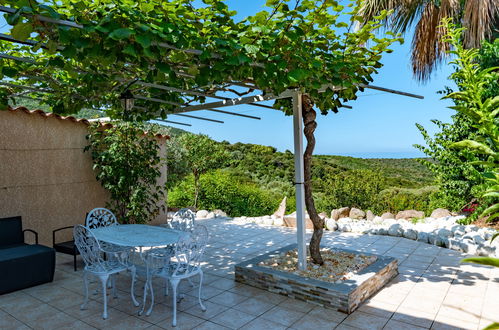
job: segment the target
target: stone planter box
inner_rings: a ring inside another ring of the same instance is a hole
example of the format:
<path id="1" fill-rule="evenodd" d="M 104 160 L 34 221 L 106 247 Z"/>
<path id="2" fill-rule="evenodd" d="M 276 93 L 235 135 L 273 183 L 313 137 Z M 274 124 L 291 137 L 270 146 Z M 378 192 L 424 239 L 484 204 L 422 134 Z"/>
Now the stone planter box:
<path id="1" fill-rule="evenodd" d="M 376 255 L 377 261 L 360 271 L 350 279 L 337 284 L 304 277 L 270 268 L 258 266 L 260 262 L 287 251 L 298 248 L 296 243 L 241 263 L 235 265 L 235 280 L 239 282 L 293 298 L 329 308 L 335 309 L 349 314 L 358 308 L 360 304 L 379 290 L 394 277 L 398 274 L 398 268 L 397 259 L 390 257 Z M 358 254 L 356 251 L 334 248 L 335 250 Z M 372 255 L 372 254 L 361 252 L 365 255 Z"/>

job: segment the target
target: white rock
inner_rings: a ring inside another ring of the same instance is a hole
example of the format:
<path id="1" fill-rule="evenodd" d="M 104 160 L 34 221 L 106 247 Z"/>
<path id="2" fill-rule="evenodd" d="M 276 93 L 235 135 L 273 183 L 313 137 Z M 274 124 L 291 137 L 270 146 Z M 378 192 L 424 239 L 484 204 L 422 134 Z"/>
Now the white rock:
<path id="1" fill-rule="evenodd" d="M 432 233 L 428 233 L 428 243 L 434 245 L 435 245 L 436 241 L 436 240 L 438 236 L 435 232 L 430 232 Z"/>
<path id="2" fill-rule="evenodd" d="M 262 224 L 264 223 L 264 219 L 261 217 L 256 217 L 255 219 L 254 217 L 254 222 L 257 224 Z"/>
<path id="3" fill-rule="evenodd" d="M 451 237 L 453 236 L 453 232 L 451 230 L 444 228 L 442 228 L 437 231 L 437 235 L 441 238 L 446 238 Z"/>
<path id="4" fill-rule="evenodd" d="M 479 230 L 480 233 L 485 240 L 489 240 L 494 236 L 492 235 L 496 234 L 496 230 L 489 228 L 481 228 L 483 229 Z"/>
<path id="5" fill-rule="evenodd" d="M 428 243 L 428 233 L 426 232 L 420 232 L 422 231 L 418 232 L 417 241 L 422 241 L 420 242 Z"/>
<path id="6" fill-rule="evenodd" d="M 455 238 L 449 238 L 446 242 L 447 245 L 446 246 L 447 248 L 458 251 L 462 251 L 461 248 L 460 244 L 460 240 Z"/>
<path id="7" fill-rule="evenodd" d="M 213 212 L 216 216 L 217 217 L 227 217 L 227 216 L 226 212 L 223 211 L 219 209 L 215 209 L 217 210 L 213 210 Z"/>
<path id="8" fill-rule="evenodd" d="M 345 232 L 351 232 L 352 230 L 352 228 L 350 224 L 348 223 L 338 223 L 338 230 Z"/>
<path id="9" fill-rule="evenodd" d="M 402 225 L 398 223 L 394 223 L 396 224 L 392 224 L 389 228 L 388 233 L 390 236 L 395 236 L 399 237 L 402 236 L 404 230 L 403 229 Z"/>
<path id="10" fill-rule="evenodd" d="M 475 234 L 474 236 L 473 234 L 473 239 L 474 243 L 480 245 L 485 243 L 486 241 L 481 235 L 477 234 Z"/>
<path id="11" fill-rule="evenodd" d="M 388 235 L 388 231 L 389 227 L 384 225 L 382 225 L 382 226 L 378 228 L 378 231 L 379 235 Z"/>
<path id="12" fill-rule="evenodd" d="M 474 254 L 477 252 L 477 248 L 476 245 L 471 242 L 467 241 L 461 241 L 460 244 L 461 250 L 465 253 Z"/>
<path id="13" fill-rule="evenodd" d="M 393 219 L 386 219 L 384 220 L 383 220 L 382 224 L 384 225 L 391 226 L 393 224 L 397 223 L 397 220 Z"/>
<path id="14" fill-rule="evenodd" d="M 413 240 L 416 240 L 418 235 L 417 231 L 411 228 L 406 228 L 403 233 L 403 237 Z"/>
<path id="15" fill-rule="evenodd" d="M 274 225 L 277 226 L 282 226 L 284 225 L 284 221 L 283 218 L 279 217 L 276 217 L 274 220 Z"/>
<path id="16" fill-rule="evenodd" d="M 269 225 L 269 226 L 274 224 L 274 219 L 272 219 L 269 215 L 268 217 L 264 217 L 263 220 L 263 224 L 265 225 Z"/>
<path id="17" fill-rule="evenodd" d="M 496 252 L 496 247 L 495 247 L 488 245 L 479 245 L 477 249 L 477 254 L 481 256 L 494 256 Z"/>
<path id="18" fill-rule="evenodd" d="M 351 223 L 352 221 L 353 220 L 347 217 L 343 217 L 345 218 L 340 218 L 338 221 L 337 219 L 338 224 L 342 223 L 341 224 Z"/>
<path id="19" fill-rule="evenodd" d="M 215 218 L 216 216 L 217 215 L 213 212 L 209 212 L 206 217 L 208 219 Z"/>
<path id="20" fill-rule="evenodd" d="M 196 218 L 200 218 L 201 219 L 207 218 L 207 217 L 209 213 L 207 210 L 198 210 L 196 214 Z"/>
<path id="21" fill-rule="evenodd" d="M 338 229 L 338 225 L 334 219 L 326 219 L 326 228 L 331 231 L 334 231 Z"/>
<path id="22" fill-rule="evenodd" d="M 473 231 L 478 231 L 479 229 L 480 228 L 474 225 L 467 225 L 469 226 L 465 226 L 465 229 L 466 233 L 475 232 Z"/>

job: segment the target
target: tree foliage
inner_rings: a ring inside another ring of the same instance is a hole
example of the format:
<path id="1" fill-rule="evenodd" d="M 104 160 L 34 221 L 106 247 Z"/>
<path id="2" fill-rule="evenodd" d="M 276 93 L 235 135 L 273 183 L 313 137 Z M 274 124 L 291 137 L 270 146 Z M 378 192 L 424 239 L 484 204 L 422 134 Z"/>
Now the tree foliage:
<path id="1" fill-rule="evenodd" d="M 226 160 L 227 154 L 220 144 L 217 143 L 206 135 L 198 134 L 184 134 L 178 137 L 178 142 L 181 147 L 180 152 L 181 153 L 180 162 L 185 163 L 185 169 L 191 173 L 192 173 L 194 180 L 194 192 L 193 205 L 196 209 L 198 205 L 199 187 L 201 176 L 210 170 L 223 167 L 223 164 Z"/>
<path id="2" fill-rule="evenodd" d="M 476 49 L 464 49 L 459 42 L 464 29 L 455 29 L 449 24 L 451 31 L 446 38 L 454 47 L 453 53 L 456 57 L 452 62 L 456 67 L 456 71 L 451 75 L 451 79 L 456 82 L 459 89 L 444 97 L 452 100 L 454 104 L 451 108 L 467 116 L 470 120 L 472 125 L 479 133 L 472 139 L 466 139 L 453 143 L 452 147 L 467 150 L 480 157 L 480 161 L 471 161 L 472 165 L 479 166 L 479 170 L 486 181 L 486 189 L 483 195 L 484 202 L 490 205 L 481 215 L 488 216 L 490 221 L 499 218 L 499 128 L 498 124 L 499 116 L 499 90 L 494 97 L 489 97 L 488 82 L 499 79 L 499 74 L 496 72 L 499 68 L 495 67 L 483 69 L 476 61 L 480 52 Z"/>
<path id="3" fill-rule="evenodd" d="M 58 113 L 73 113 L 82 108 L 105 108 L 111 117 L 121 117 L 121 111 L 118 105 L 118 95 L 126 85 L 133 81 L 162 84 L 186 90 L 191 89 L 212 93 L 215 88 L 223 88 L 233 82 L 254 84 L 267 93 L 279 94 L 290 88 L 299 88 L 307 92 L 322 112 L 335 111 L 344 101 L 355 99 L 361 84 L 368 84 L 381 65 L 381 56 L 397 38 L 389 33 L 383 38 L 376 37 L 372 32 L 386 15 L 384 12 L 355 32 L 349 28 L 361 19 L 352 3 L 346 7 L 333 0 L 267 1 L 270 11 L 262 11 L 239 22 L 234 20 L 234 14 L 222 0 L 205 0 L 203 7 L 197 7 L 189 0 L 112 1 L 64 0 L 48 4 L 42 1 L 7 2 L 17 13 L 7 16 L 7 22 L 12 25 L 11 34 L 20 39 L 32 38 L 34 46 L 4 46 L 11 55 L 24 56 L 34 59 L 35 63 L 30 63 L 5 60 L 1 75 L 23 84 L 49 89 L 53 92 L 44 96 L 45 101 Z M 148 109 L 135 108 L 135 119 L 147 119 L 157 116 L 165 117 L 180 104 L 203 102 L 206 98 L 194 95 L 185 97 L 179 93 L 141 86 L 141 95 L 159 98 L 172 104 L 139 101 L 138 105 Z M 69 20 L 82 26 L 78 28 L 42 22 L 31 14 L 38 14 L 52 18 Z M 2 88 L 0 96 L 4 97 L 20 90 Z M 282 101 L 275 106 L 283 109 L 288 108 L 289 102 Z M 326 83 L 337 88 L 321 89 Z M 345 19 L 340 15 L 350 13 Z"/>
<path id="4" fill-rule="evenodd" d="M 428 80 L 433 70 L 442 60 L 450 49 L 450 44 L 445 40 L 448 26 L 440 25 L 442 19 L 450 19 L 459 26 L 465 27 L 460 43 L 466 48 L 479 48 L 485 40 L 494 40 L 497 36 L 497 30 L 499 26 L 499 6 L 497 0 L 424 0 L 362 0 L 360 13 L 366 20 L 370 20 L 384 10 L 394 10 L 393 14 L 386 18 L 385 25 L 395 31 L 405 33 L 409 32 L 416 22 L 413 36 L 411 60 L 415 77 L 421 80 Z"/>
<path id="5" fill-rule="evenodd" d="M 452 117 L 452 123 L 445 123 L 435 120 L 431 121 L 441 129 L 432 138 L 421 125 L 417 124 L 426 142 L 426 146 L 416 145 L 416 147 L 431 157 L 432 161 L 423 161 L 435 174 L 439 188 L 432 198 L 432 207 L 442 207 L 457 211 L 474 199 L 479 197 L 484 188 L 485 179 L 480 173 L 481 167 L 474 166 L 473 162 L 484 160 L 484 155 L 475 154 L 465 149 L 457 149 L 453 147 L 454 143 L 464 140 L 484 139 L 483 133 L 477 127 L 474 119 L 467 112 L 457 111 Z M 498 95 L 499 87 L 498 83 L 499 79 L 495 67 L 499 66 L 499 42 L 497 41 L 491 43 L 485 42 L 480 50 L 473 49 L 472 58 L 474 72 L 486 69 L 488 74 L 474 77 L 475 82 L 479 80 L 480 95 L 482 102 L 487 99 Z M 464 83 L 468 78 L 461 74 L 454 73 L 450 78 L 458 85 L 458 91 L 467 88 Z M 453 54 L 458 57 L 456 51 L 464 52 L 464 47 L 455 40 L 456 45 Z M 449 95 L 455 91 L 448 88 L 441 93 Z M 456 99 L 457 103 L 463 102 Z"/>
<path id="6" fill-rule="evenodd" d="M 157 182 L 161 174 L 160 168 L 163 162 L 160 153 L 160 147 L 156 136 L 152 130 L 144 131 L 145 127 L 141 124 L 126 122 L 114 122 L 112 127 L 106 128 L 99 125 L 91 126 L 90 131 L 87 137 L 89 144 L 84 150 L 91 152 L 94 164 L 93 168 L 96 172 L 96 178 L 110 194 L 111 200 L 107 205 L 117 216 L 121 223 L 145 223 L 157 216 L 164 207 L 164 187 Z"/>

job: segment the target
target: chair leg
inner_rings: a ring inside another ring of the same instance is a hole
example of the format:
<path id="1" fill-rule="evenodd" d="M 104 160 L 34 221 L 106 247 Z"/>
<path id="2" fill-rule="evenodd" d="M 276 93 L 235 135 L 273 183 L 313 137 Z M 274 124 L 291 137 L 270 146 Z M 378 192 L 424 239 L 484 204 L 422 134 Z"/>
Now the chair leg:
<path id="1" fill-rule="evenodd" d="M 142 315 L 145 309 L 147 295 L 148 283 L 148 278 L 146 278 L 146 280 L 144 284 L 143 295 L 143 301 L 141 310 L 138 313 L 139 316 Z"/>
<path id="2" fill-rule="evenodd" d="M 110 276 L 106 274 L 104 275 L 99 275 L 99 279 L 101 280 L 103 297 L 103 313 L 102 315 L 103 319 L 107 319 L 108 318 L 107 307 L 107 286 L 109 277 Z"/>
<path id="3" fill-rule="evenodd" d="M 134 287 L 136 279 L 136 271 L 135 267 L 131 267 L 130 270 L 132 275 L 131 286 L 131 295 L 132 301 L 134 305 L 134 306 L 138 307 L 140 305 L 136 299 L 134 293 Z"/>
<path id="4" fill-rule="evenodd" d="M 114 299 L 118 298 L 117 294 L 116 285 L 116 278 L 117 274 L 113 274 L 110 278 L 111 279 L 111 283 L 113 296 Z"/>
<path id="5" fill-rule="evenodd" d="M 150 307 L 146 313 L 146 316 L 149 316 L 152 312 L 152 311 L 154 304 L 154 290 L 153 288 L 152 277 L 149 283 L 150 290 L 151 296 L 151 302 Z"/>
<path id="6" fill-rule="evenodd" d="M 174 328 L 177 324 L 177 287 L 179 283 L 179 280 L 177 279 L 171 279 L 170 282 L 172 287 L 173 297 L 173 314 L 172 325 Z"/>
<path id="7" fill-rule="evenodd" d="M 201 297 L 202 285 L 203 279 L 203 275 L 204 275 L 202 271 L 201 270 L 199 274 L 200 276 L 199 289 L 198 293 L 198 297 L 199 303 L 203 312 L 206 311 L 206 307 L 203 305 Z"/>
<path id="8" fill-rule="evenodd" d="M 85 270 L 83 274 L 84 290 L 85 296 L 83 304 L 80 307 L 82 310 L 85 309 L 88 302 L 88 295 L 89 297 L 88 288 L 88 275 L 86 271 Z"/>

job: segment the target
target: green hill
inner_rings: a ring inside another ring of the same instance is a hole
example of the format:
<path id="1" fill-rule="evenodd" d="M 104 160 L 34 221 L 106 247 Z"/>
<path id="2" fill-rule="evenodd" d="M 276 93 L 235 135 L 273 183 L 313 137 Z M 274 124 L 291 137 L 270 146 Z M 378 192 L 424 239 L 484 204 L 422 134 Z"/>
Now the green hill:
<path id="1" fill-rule="evenodd" d="M 313 181 L 314 197 L 318 211 L 330 212 L 334 208 L 345 206 L 354 206 L 379 212 L 388 211 L 394 212 L 401 209 L 416 208 L 426 211 L 429 207 L 429 197 L 434 190 L 432 186 L 434 179 L 432 173 L 416 159 L 366 159 L 350 157 L 326 155 L 315 155 L 313 159 Z M 228 153 L 226 161 L 220 164 L 219 168 L 205 175 L 205 180 L 201 182 L 200 208 L 231 208 L 234 200 L 249 200 L 251 196 L 241 197 L 237 193 L 247 188 L 257 195 L 257 202 L 248 209 L 241 203 L 241 209 L 232 209 L 231 215 L 250 215 L 267 214 L 273 211 L 284 196 L 289 197 L 288 211 L 294 210 L 294 155 L 290 151 L 280 152 L 273 147 L 252 144 L 238 143 L 233 144 L 225 141 L 219 142 Z M 182 207 L 189 205 L 192 188 L 192 181 L 187 176 L 172 189 L 172 206 Z M 180 130 L 170 131 L 173 141 L 176 134 L 185 134 Z M 218 196 L 213 201 L 211 196 Z"/>

